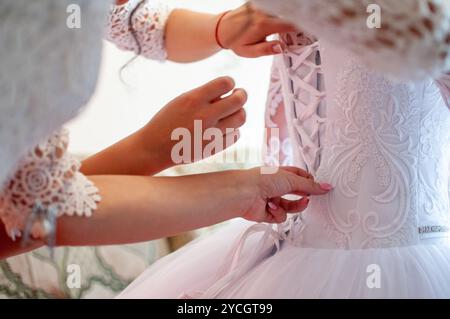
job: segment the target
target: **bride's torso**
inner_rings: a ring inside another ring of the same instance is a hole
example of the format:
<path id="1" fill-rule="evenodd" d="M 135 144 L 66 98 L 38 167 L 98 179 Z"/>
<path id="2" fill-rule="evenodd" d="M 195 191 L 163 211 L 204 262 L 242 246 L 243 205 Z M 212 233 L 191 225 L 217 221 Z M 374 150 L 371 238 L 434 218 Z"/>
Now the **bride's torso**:
<path id="1" fill-rule="evenodd" d="M 326 196 L 312 198 L 310 205 L 303 215 L 304 229 L 295 240 L 303 246 L 313 247 L 360 248 L 401 246 L 419 244 L 425 239 L 446 237 L 450 229 L 449 204 L 450 114 L 434 81 L 430 79 L 418 82 L 398 83 L 367 69 L 349 54 L 324 43 L 317 43 L 293 49 L 277 62 L 281 64 L 286 114 L 296 164 L 313 172 L 317 180 L 333 184 L 336 188 Z"/>

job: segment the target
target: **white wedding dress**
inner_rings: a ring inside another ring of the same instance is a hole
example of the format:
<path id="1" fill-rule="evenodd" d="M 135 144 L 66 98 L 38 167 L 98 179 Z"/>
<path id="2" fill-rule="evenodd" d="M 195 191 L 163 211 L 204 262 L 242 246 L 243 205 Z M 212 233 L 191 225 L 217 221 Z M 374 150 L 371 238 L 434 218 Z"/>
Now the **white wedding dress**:
<path id="1" fill-rule="evenodd" d="M 367 69 L 354 57 L 333 47 L 331 43 L 347 43 L 364 62 L 394 74 L 419 76 L 449 69 L 447 7 L 443 1 L 397 0 L 398 5 L 384 10 L 392 22 L 403 16 L 402 33 L 391 27 L 394 39 L 374 42 L 381 45 L 377 55 L 370 50 L 372 34 L 351 35 L 354 24 L 362 21 L 360 11 L 347 11 L 346 6 L 362 9 L 357 0 L 336 1 L 314 0 L 315 6 L 308 0 L 279 1 L 253 0 L 269 9 L 290 17 L 305 16 L 306 29 L 324 38 L 322 42 L 308 41 L 291 44 L 289 52 L 277 59 L 274 101 L 283 101 L 291 143 L 283 143 L 285 153 L 292 153 L 296 164 L 309 169 L 319 180 L 333 183 L 336 189 L 326 196 L 313 198 L 302 219 L 296 218 L 276 229 L 268 225 L 237 222 L 204 239 L 196 242 L 155 264 L 122 293 L 119 297 L 289 297 L 450 297 L 450 247 L 447 241 L 449 221 L 448 175 L 450 118 L 445 103 L 450 95 L 448 77 L 396 84 L 383 76 Z M 68 140 L 66 133 L 52 133 L 79 112 L 94 90 L 101 57 L 101 36 L 110 1 L 72 0 L 1 0 L 0 5 L 0 184 L 0 218 L 11 238 L 21 236 L 35 207 L 58 205 L 57 215 L 65 214 L 87 216 L 93 213 L 100 198 L 97 188 L 79 172 L 79 162 L 66 151 Z M 134 20 L 144 56 L 164 59 L 163 36 L 167 10 L 150 7 L 151 0 L 141 7 Z M 137 1 L 113 8 L 107 37 L 126 50 L 137 50 L 127 23 L 129 15 Z M 67 6 L 79 4 L 82 15 L 82 29 L 67 29 Z M 373 288 L 366 280 L 374 264 L 380 277 Z M 47 231 L 37 226 L 32 237 L 45 238 Z M 419 18 L 426 22 L 417 30 L 408 29 Z M 359 19 L 331 19 L 339 12 Z M 427 6 L 416 12 L 414 6 L 423 3 Z M 387 5 L 387 0 L 372 0 L 376 3 Z M 341 20 L 342 33 L 334 24 Z M 318 24 L 310 19 L 317 13 Z M 326 95 L 321 89 L 324 82 Z"/>
<path id="2" fill-rule="evenodd" d="M 420 80 L 396 82 L 368 68 L 352 53 L 339 49 L 329 40 L 316 41 L 313 37 L 303 33 L 283 36 L 289 51 L 276 59 L 268 108 L 269 127 L 281 122 L 273 120 L 282 107 L 287 122 L 279 124 L 287 129 L 289 138 L 277 141 L 269 137 L 269 160 L 277 165 L 277 152 L 284 165 L 292 158 L 295 164 L 310 171 L 318 181 L 330 182 L 336 188 L 324 197 L 312 197 L 307 211 L 278 227 L 237 221 L 157 262 L 120 294 L 119 298 L 408 298 L 450 298 L 450 208 L 449 204 L 450 112 L 446 104 L 448 94 L 447 75 L 435 80 L 429 77 Z"/>

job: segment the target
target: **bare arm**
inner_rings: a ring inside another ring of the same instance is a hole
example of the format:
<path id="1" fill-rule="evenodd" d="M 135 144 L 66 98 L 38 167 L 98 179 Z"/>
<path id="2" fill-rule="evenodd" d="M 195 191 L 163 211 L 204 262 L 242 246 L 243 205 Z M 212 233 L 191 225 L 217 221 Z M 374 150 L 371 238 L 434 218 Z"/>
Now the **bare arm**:
<path id="1" fill-rule="evenodd" d="M 99 189 L 102 200 L 91 218 L 62 216 L 58 219 L 56 243 L 60 246 L 83 246 L 120 244 L 146 241 L 172 235 L 210 225 L 234 218 L 240 217 L 259 222 L 279 223 L 284 221 L 288 212 L 301 212 L 308 206 L 307 196 L 325 194 L 330 190 L 329 186 L 314 182 L 310 175 L 296 168 L 279 169 L 276 174 L 262 175 L 258 169 L 243 171 L 232 171 L 208 174 L 177 177 L 92 176 L 91 179 Z M 25 249 L 1 233 L 0 245 L 0 257 L 3 258 L 25 252 L 31 247 Z M 303 194 L 304 198 L 294 201 L 287 201 L 279 197 L 290 193 Z M 268 200 L 273 200 L 277 207 L 268 207 Z M 33 248 L 37 248 L 42 243 L 34 243 Z"/>
<path id="2" fill-rule="evenodd" d="M 183 63 L 192 62 L 204 59 L 216 53 L 222 49 L 216 39 L 216 26 L 218 26 L 218 40 L 224 47 L 233 51 L 239 56 L 248 57 L 257 57 L 282 53 L 282 43 L 277 40 L 267 42 L 266 38 L 272 34 L 292 31 L 296 29 L 291 24 L 270 16 L 248 5 L 244 5 L 227 13 L 222 17 L 223 13 L 215 14 L 202 13 L 184 9 L 176 9 L 171 12 L 164 27 L 165 49 L 169 60 Z M 116 5 L 126 4 L 128 0 L 117 0 Z M 151 41 L 145 37 L 139 38 L 140 42 Z M 143 21 L 139 24 L 135 25 L 135 29 L 139 28 Z M 128 18 L 121 23 L 128 23 Z M 110 39 L 115 42 L 114 36 Z"/>

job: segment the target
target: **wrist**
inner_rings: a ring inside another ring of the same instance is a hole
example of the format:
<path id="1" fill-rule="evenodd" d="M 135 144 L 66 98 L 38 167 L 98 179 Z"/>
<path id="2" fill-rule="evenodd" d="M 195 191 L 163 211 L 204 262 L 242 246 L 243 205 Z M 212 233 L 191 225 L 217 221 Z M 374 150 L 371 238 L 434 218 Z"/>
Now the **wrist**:
<path id="1" fill-rule="evenodd" d="M 248 211 L 252 208 L 259 197 L 260 192 L 259 187 L 258 177 L 254 169 L 247 170 L 230 171 L 232 182 L 231 186 L 235 193 L 235 200 L 232 200 L 238 204 L 234 218 L 235 217 L 240 217 L 244 218 Z"/>
<path id="2" fill-rule="evenodd" d="M 225 17 L 232 11 L 228 10 L 216 16 L 215 29 L 215 41 L 218 47 L 225 50 L 229 49 L 227 46 L 226 39 L 224 39 L 223 26 Z"/>
<path id="3" fill-rule="evenodd" d="M 174 166 L 170 156 L 171 152 L 170 149 L 166 151 L 167 145 L 160 142 L 164 139 L 158 138 L 157 134 L 152 134 L 150 126 L 145 128 L 135 133 L 134 139 L 134 153 L 135 153 L 141 168 L 139 170 L 143 173 L 139 175 L 153 175 L 173 166 Z"/>

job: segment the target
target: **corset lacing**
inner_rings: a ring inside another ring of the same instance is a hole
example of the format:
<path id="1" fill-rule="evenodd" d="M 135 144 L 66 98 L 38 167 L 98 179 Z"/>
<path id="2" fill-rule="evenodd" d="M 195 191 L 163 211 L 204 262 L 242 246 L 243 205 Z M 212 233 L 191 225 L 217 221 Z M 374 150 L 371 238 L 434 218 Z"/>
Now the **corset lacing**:
<path id="1" fill-rule="evenodd" d="M 326 95 L 320 90 L 322 73 L 318 41 L 307 45 L 288 45 L 288 51 L 284 55 L 285 69 L 290 80 L 290 91 L 285 94 L 285 108 L 292 107 L 292 116 L 297 138 L 299 139 L 299 148 L 298 152 L 304 162 L 306 170 L 314 174 L 320 163 L 321 148 L 319 136 L 321 126 L 327 120 L 319 115 L 319 108 Z M 218 279 L 213 286 L 204 292 L 194 292 L 183 294 L 180 298 L 217 298 L 222 291 L 238 280 L 246 273 L 263 259 L 278 252 L 285 241 L 295 245 L 300 242 L 305 225 L 300 214 L 291 217 L 284 223 L 276 226 L 265 224 L 255 224 L 247 229 L 233 246 L 218 274 Z M 241 256 L 247 242 L 251 236 L 262 233 L 254 250 L 243 260 Z M 312 129 L 308 129 L 304 124 L 305 122 L 312 123 Z M 307 93 L 306 103 L 302 98 L 302 93 Z M 297 39 L 310 40 L 297 34 Z"/>

